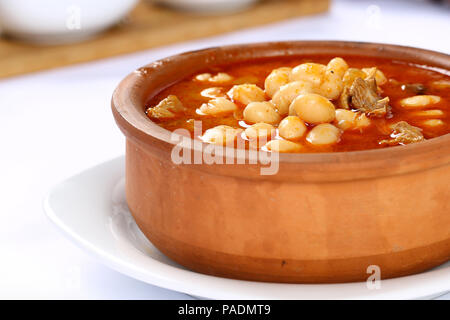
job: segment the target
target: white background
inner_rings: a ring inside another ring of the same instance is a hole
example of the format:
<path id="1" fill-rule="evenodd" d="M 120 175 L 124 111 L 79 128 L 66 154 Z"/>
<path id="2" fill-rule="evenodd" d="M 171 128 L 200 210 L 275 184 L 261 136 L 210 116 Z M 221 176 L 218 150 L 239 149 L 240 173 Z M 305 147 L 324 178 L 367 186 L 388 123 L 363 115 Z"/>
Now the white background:
<path id="1" fill-rule="evenodd" d="M 450 53 L 450 8 L 420 1 L 362 1 L 336 0 L 328 13 L 284 22 L 201 40 L 150 50 L 129 55 L 56 70 L 7 79 L 0 81 L 0 213 L 2 219 L 0 225 L 0 298 L 57 298 L 116 299 L 185 299 L 186 295 L 151 286 L 129 278 L 109 269 L 95 261 L 63 237 L 45 217 L 42 208 L 42 199 L 49 188 L 63 179 L 94 165 L 124 153 L 124 139 L 114 123 L 110 110 L 110 97 L 116 85 L 128 73 L 140 66 L 157 59 L 184 51 L 223 44 L 276 40 L 327 39 L 373 41 L 415 46 Z M 449 293 L 440 299 L 450 298 Z"/>

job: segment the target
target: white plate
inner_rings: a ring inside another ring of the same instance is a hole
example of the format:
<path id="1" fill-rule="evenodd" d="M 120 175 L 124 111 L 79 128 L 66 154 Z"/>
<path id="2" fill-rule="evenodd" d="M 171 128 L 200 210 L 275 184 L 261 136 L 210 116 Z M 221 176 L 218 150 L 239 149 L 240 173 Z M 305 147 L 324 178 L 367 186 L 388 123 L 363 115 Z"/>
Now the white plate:
<path id="1" fill-rule="evenodd" d="M 213 299 L 405 299 L 428 298 L 440 295 L 450 290 L 450 262 L 424 273 L 405 277 L 381 281 L 381 288 L 369 290 L 365 283 L 325 284 L 313 285 L 265 283 L 227 279 L 192 272 L 170 260 L 157 250 L 142 234 L 135 223 L 128 210 L 124 195 L 124 158 L 120 157 L 90 169 L 67 180 L 53 188 L 44 201 L 45 210 L 49 218 L 71 239 L 82 248 L 99 259 L 103 263 L 122 273 L 150 284 L 196 296 Z"/>

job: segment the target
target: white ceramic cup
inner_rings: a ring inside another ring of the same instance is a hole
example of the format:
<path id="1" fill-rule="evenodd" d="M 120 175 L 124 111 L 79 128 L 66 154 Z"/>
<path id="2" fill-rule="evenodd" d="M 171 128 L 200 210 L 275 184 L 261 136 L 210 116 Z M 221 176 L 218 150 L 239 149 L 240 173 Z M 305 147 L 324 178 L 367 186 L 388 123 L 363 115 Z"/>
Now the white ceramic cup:
<path id="1" fill-rule="evenodd" d="M 54 44 L 80 41 L 91 37 L 97 33 L 106 29 L 119 22 L 136 4 L 138 0 L 24 0 L 0 0 L 0 29 L 3 34 L 26 41 L 35 43 Z"/>

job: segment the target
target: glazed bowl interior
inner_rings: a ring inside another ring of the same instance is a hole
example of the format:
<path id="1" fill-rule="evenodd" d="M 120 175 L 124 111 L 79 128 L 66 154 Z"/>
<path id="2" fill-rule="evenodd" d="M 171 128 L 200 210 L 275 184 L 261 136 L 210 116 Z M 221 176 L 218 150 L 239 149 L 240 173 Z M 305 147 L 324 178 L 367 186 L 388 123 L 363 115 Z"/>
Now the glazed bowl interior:
<path id="1" fill-rule="evenodd" d="M 299 41 L 297 42 L 277 42 L 217 47 L 184 53 L 151 63 L 137 70 L 124 79 L 113 95 L 113 112 L 122 129 L 130 133 L 142 143 L 148 143 L 151 148 L 170 150 L 175 144 L 172 133 L 151 121 L 145 114 L 145 105 L 148 100 L 172 84 L 182 79 L 212 67 L 267 58 L 292 56 L 331 55 L 379 57 L 402 61 L 434 68 L 448 74 L 450 69 L 450 55 L 416 48 L 384 44 L 336 41 Z M 373 150 L 303 154 L 279 154 L 280 170 L 273 179 L 289 179 L 293 181 L 321 181 L 350 180 L 410 172 L 446 164 L 450 161 L 450 135 L 447 134 L 421 143 Z M 189 144 L 184 147 L 205 152 L 205 143 Z M 234 175 L 236 170 L 225 167 L 218 169 L 214 166 L 214 170 L 221 170 L 223 174 Z M 256 169 L 248 173 L 255 179 L 262 178 Z M 235 153 L 233 158 L 246 157 L 241 161 L 247 161 L 248 154 L 243 155 Z M 385 165 L 385 159 L 395 159 L 389 166 Z M 289 168 L 299 166 L 293 175 Z M 436 150 L 440 150 L 440 156 L 436 156 Z M 335 169 L 339 163 L 339 170 Z"/>

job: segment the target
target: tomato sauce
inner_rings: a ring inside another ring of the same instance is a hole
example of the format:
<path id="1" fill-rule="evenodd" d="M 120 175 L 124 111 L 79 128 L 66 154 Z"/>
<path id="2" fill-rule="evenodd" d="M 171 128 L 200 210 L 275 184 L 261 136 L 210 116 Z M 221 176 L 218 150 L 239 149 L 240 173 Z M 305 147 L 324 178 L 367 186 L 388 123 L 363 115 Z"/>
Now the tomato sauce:
<path id="1" fill-rule="evenodd" d="M 330 152 L 351 151 L 384 148 L 391 146 L 379 142 L 391 138 L 391 132 L 385 129 L 398 121 L 406 121 L 411 125 L 421 128 L 425 139 L 429 139 L 450 133 L 450 71 L 412 64 L 404 61 L 394 61 L 380 58 L 353 56 L 341 56 L 347 63 L 350 68 L 363 68 L 374 67 L 383 72 L 388 80 L 385 84 L 379 86 L 381 97 L 389 97 L 391 110 L 389 117 L 373 117 L 369 126 L 353 130 L 344 130 L 338 143 L 325 146 L 314 146 L 307 143 L 304 139 L 298 142 L 305 146 L 302 152 Z M 211 99 L 200 94 L 204 90 L 213 87 L 220 87 L 221 91 L 225 93 L 235 85 L 245 83 L 254 84 L 263 89 L 265 80 L 272 70 L 281 67 L 293 67 L 306 62 L 322 63 L 326 65 L 334 56 L 324 55 L 320 56 L 309 56 L 263 59 L 215 67 L 201 72 L 215 74 L 221 71 L 232 76 L 233 80 L 225 84 L 217 84 L 195 81 L 193 75 L 180 81 L 165 89 L 148 101 L 146 108 L 154 106 L 169 95 L 175 95 L 186 108 L 183 113 L 169 119 L 151 119 L 161 126 L 171 131 L 180 128 L 188 129 L 193 133 L 192 120 L 202 121 L 202 133 L 209 129 L 219 125 L 227 125 L 232 127 L 246 129 L 249 125 L 239 115 L 246 106 L 237 104 L 239 108 L 238 112 L 217 116 L 208 116 L 197 114 L 196 109 Z M 401 99 L 418 95 L 418 94 L 434 95 L 442 98 L 439 102 L 423 108 L 405 108 L 400 105 Z M 417 116 L 416 110 L 441 110 L 443 114 L 431 116 Z M 435 126 L 424 125 L 424 120 L 437 119 L 443 120 L 443 124 Z M 412 84 L 419 85 L 424 89 L 418 93 L 408 87 Z M 340 108 L 338 101 L 332 101 L 336 108 Z M 436 83 L 445 83 L 437 86 Z M 309 128 L 314 126 L 306 124 Z"/>

